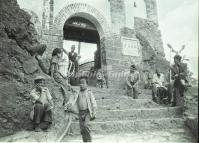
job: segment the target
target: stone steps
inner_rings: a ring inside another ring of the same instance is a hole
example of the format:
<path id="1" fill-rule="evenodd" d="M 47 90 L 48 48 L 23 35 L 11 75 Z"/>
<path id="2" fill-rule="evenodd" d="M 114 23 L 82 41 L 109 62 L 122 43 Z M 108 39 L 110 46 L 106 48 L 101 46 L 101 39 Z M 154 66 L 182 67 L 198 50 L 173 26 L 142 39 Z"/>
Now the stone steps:
<path id="1" fill-rule="evenodd" d="M 181 117 L 182 115 L 182 108 L 178 107 L 170 108 L 172 107 L 167 107 L 163 108 L 163 107 L 161 108 L 151 108 L 135 109 L 117 110 L 98 110 L 97 115 L 96 121 L 106 121 L 123 120 L 129 120 L 146 119 L 152 119 L 152 118 L 156 119 L 163 118 L 167 118 L 171 117 L 172 118 L 177 117 Z"/>
<path id="2" fill-rule="evenodd" d="M 146 131 L 164 130 L 171 129 L 184 128 L 184 120 L 180 118 L 161 118 L 157 119 L 149 119 L 131 120 L 124 120 L 106 121 L 92 121 L 89 123 L 90 127 L 91 130 L 93 134 L 116 133 L 126 132 L 124 133 L 130 132 L 132 133 Z M 73 134 L 80 134 L 79 124 L 78 121 L 74 121 L 71 126 Z"/>
<path id="3" fill-rule="evenodd" d="M 118 133 L 100 134 L 92 134 L 93 142 L 98 143 L 133 143 L 131 142 L 138 143 L 195 143 L 197 142 L 188 131 L 188 129 L 167 129 L 169 130 L 158 131 L 160 130 L 154 131 L 149 131 L 133 133 Z M 72 136 L 68 136 L 65 138 L 64 138 L 63 142 L 78 143 L 82 142 L 82 137 L 80 136 L 74 135 Z"/>
<path id="4" fill-rule="evenodd" d="M 130 97 L 123 97 L 125 98 L 117 99 L 105 99 L 97 100 L 98 108 L 100 109 L 107 110 L 124 109 L 133 109 L 137 108 L 135 109 L 142 108 L 152 108 L 159 107 L 161 106 L 155 103 L 150 99 L 133 99 Z"/>
<path id="5" fill-rule="evenodd" d="M 126 97 L 128 96 L 124 94 L 116 95 L 118 94 L 113 95 L 109 94 L 94 94 L 96 99 L 96 100 L 105 99 L 120 99 Z M 152 99 L 152 96 L 148 94 L 140 94 L 138 97 L 138 99 Z"/>
<path id="6" fill-rule="evenodd" d="M 180 117 L 182 117 L 182 108 L 178 107 L 168 107 L 164 106 L 154 103 L 151 99 L 151 90 L 143 90 L 141 94 L 138 99 L 134 99 L 125 95 L 125 90 L 115 89 L 102 89 L 90 88 L 93 92 L 95 96 L 98 105 L 97 116 L 95 120 L 90 122 L 89 125 L 93 135 L 101 134 L 105 134 L 107 135 L 111 133 L 133 133 L 149 131 L 161 131 L 171 129 L 180 129 L 184 128 L 184 120 Z M 72 122 L 71 128 L 74 135 L 80 135 L 79 122 L 78 120 Z"/>

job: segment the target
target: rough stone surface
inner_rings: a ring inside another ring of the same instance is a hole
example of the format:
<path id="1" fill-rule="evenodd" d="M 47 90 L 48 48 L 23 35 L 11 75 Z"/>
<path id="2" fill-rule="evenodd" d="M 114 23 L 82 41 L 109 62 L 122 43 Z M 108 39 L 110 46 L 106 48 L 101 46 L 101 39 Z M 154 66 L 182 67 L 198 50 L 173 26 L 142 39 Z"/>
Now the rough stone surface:
<path id="1" fill-rule="evenodd" d="M 198 86 L 193 87 L 189 88 L 185 95 L 185 110 L 184 115 L 186 120 L 185 123 L 189 129 L 190 129 L 193 134 L 197 139 L 198 141 Z"/>
<path id="2" fill-rule="evenodd" d="M 40 140 L 44 139 L 44 136 L 48 136 L 56 138 L 58 134 L 63 131 L 64 125 L 66 124 L 64 111 L 62 109 L 62 97 L 61 93 L 58 88 L 48 75 L 44 74 L 41 69 L 37 61 L 34 56 L 39 54 L 42 55 L 45 50 L 45 46 L 39 43 L 38 36 L 33 24 L 32 24 L 30 15 L 23 10 L 20 9 L 18 4 L 16 0 L 0 0 L 0 18 L 1 16 L 0 25 L 0 87 L 0 137 L 12 134 L 21 130 L 25 130 L 31 127 L 29 117 L 32 106 L 29 93 L 33 87 L 33 79 L 38 75 L 43 75 L 48 79 L 47 84 L 52 94 L 55 103 L 55 107 L 53 111 L 54 116 L 59 116 L 62 120 L 55 118 L 56 124 L 53 124 L 51 129 L 48 133 L 44 133 L 41 135 L 35 134 L 35 139 Z M 58 90 L 56 94 L 52 92 Z M 29 136 L 33 133 L 28 132 Z"/>
<path id="3" fill-rule="evenodd" d="M 182 112 L 181 107 L 176 107 L 174 108 L 156 104 L 151 101 L 148 97 L 151 91 L 147 90 L 142 90 L 143 99 L 131 100 L 131 98 L 127 97 L 122 94 L 121 90 L 109 89 L 100 89 L 92 88 L 92 90 L 97 99 L 98 106 L 98 110 L 97 115 L 95 120 L 90 122 L 89 126 L 91 130 L 93 138 L 93 142 L 122 142 L 120 143 L 138 142 L 142 143 L 147 142 L 156 143 L 162 142 L 166 142 L 170 143 L 179 142 L 194 143 L 195 141 L 194 137 L 190 133 L 188 129 L 184 125 L 184 120 L 182 117 Z M 78 121 L 74 120 L 71 126 L 70 133 L 74 134 L 71 136 L 66 135 L 62 141 L 67 142 L 81 142 L 81 137 L 80 132 L 79 125 Z M 102 107 L 105 105 L 111 107 L 120 107 L 126 103 L 126 108 L 109 108 L 109 109 Z M 109 96 L 110 93 L 113 96 Z"/>
<path id="4" fill-rule="evenodd" d="M 196 143 L 195 139 L 190 135 L 190 133 L 183 129 L 173 129 L 175 130 L 157 131 L 152 131 L 154 132 L 148 131 L 136 133 L 129 133 L 107 134 L 99 134 L 93 135 L 93 142 L 98 143 L 106 143 L 104 142 L 113 143 L 129 143 L 133 142 L 138 143 Z M 82 142 L 81 136 L 66 136 L 68 137 L 64 139 L 64 142 L 77 143 Z"/>

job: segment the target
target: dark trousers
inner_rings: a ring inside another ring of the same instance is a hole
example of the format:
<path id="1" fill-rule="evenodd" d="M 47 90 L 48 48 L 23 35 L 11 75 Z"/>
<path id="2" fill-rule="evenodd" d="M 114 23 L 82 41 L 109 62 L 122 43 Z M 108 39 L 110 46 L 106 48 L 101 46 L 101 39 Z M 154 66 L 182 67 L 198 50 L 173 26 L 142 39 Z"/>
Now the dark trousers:
<path id="1" fill-rule="evenodd" d="M 158 103 L 163 103 L 163 97 L 164 99 L 167 93 L 165 92 L 167 92 L 164 88 L 160 87 L 153 86 L 152 91 L 152 100 Z"/>
<path id="2" fill-rule="evenodd" d="M 138 92 L 134 87 L 132 88 L 128 88 L 127 86 L 127 96 L 133 97 L 133 99 L 138 99 Z"/>
<path id="3" fill-rule="evenodd" d="M 52 122 L 52 114 L 51 110 L 48 111 L 46 110 L 48 106 L 47 105 L 43 105 L 40 103 L 36 103 L 34 109 L 34 113 L 33 122 L 36 126 L 40 126 L 40 128 L 44 129 L 48 127 L 50 123 L 51 124 Z"/>
<path id="4" fill-rule="evenodd" d="M 79 119 L 80 131 L 82 136 L 83 142 L 91 142 L 92 140 L 91 133 L 90 135 L 90 130 L 88 124 L 90 120 L 90 115 L 88 110 L 80 110 L 79 113 Z"/>
<path id="5" fill-rule="evenodd" d="M 174 84 L 172 96 L 172 103 L 174 106 L 178 105 L 183 106 L 184 103 L 182 102 L 184 102 L 183 99 L 184 94 L 187 89 L 187 87 L 181 83 L 180 79 L 178 79 L 174 81 Z"/>

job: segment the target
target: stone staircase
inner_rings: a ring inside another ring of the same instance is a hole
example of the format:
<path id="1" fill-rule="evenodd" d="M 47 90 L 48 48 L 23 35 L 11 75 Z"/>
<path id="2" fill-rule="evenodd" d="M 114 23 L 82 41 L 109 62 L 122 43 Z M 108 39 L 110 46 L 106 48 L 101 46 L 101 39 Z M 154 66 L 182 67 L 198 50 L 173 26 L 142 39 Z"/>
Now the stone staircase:
<path id="1" fill-rule="evenodd" d="M 149 131 L 150 132 L 171 130 L 184 129 L 184 121 L 182 117 L 182 107 L 168 107 L 154 103 L 151 99 L 151 90 L 143 90 L 141 96 L 140 94 L 139 99 L 133 99 L 130 97 L 125 96 L 125 91 L 117 89 L 103 89 L 91 88 L 96 98 L 98 106 L 98 110 L 96 119 L 90 122 L 90 128 L 94 137 L 100 135 L 118 134 L 125 133 L 132 133 L 145 132 Z M 74 136 L 65 136 L 63 141 L 70 142 L 74 140 L 81 142 L 80 130 L 78 120 L 72 122 L 71 128 Z"/>
<path id="2" fill-rule="evenodd" d="M 133 99 L 124 95 L 124 90 L 114 89 L 103 89 L 91 88 L 96 98 L 98 106 L 97 118 L 95 120 L 90 122 L 90 128 L 92 132 L 94 142 L 101 143 L 109 142 L 118 143 L 128 143 L 134 141 L 144 143 L 153 138 L 161 140 L 153 140 L 152 143 L 157 142 L 173 143 L 178 142 L 193 143 L 193 137 L 188 133 L 184 126 L 184 121 L 182 117 L 182 109 L 179 107 L 168 107 L 159 105 L 155 103 L 151 100 L 151 90 L 143 90 L 141 96 L 140 94 L 139 99 Z M 55 103 L 54 114 L 54 123 L 51 127 L 51 129 L 47 132 L 21 131 L 13 135 L 5 137 L 0 139 L 0 142 L 55 142 L 63 133 L 66 128 L 67 124 L 67 115 L 64 115 L 62 104 L 62 94 L 58 87 L 53 87 L 52 94 Z M 62 140 L 64 142 L 74 142 L 78 143 L 82 142 L 80 133 L 79 124 L 78 120 L 74 120 L 71 125 L 71 128 L 73 135 L 71 136 L 66 135 Z M 76 91 L 80 87 L 74 87 Z M 171 140 L 170 142 L 167 140 Z"/>

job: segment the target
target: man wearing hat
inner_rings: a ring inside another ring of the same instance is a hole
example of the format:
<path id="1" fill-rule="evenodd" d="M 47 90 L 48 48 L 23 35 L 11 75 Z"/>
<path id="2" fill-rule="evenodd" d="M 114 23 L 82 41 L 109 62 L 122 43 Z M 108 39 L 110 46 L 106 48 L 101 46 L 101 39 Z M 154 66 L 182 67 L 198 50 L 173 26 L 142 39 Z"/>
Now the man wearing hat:
<path id="1" fill-rule="evenodd" d="M 126 79 L 127 89 L 127 95 L 133 97 L 135 99 L 139 98 L 138 97 L 139 91 L 139 84 L 138 86 L 140 78 L 139 72 L 136 70 L 136 68 L 134 64 L 132 66 L 131 64 L 130 71 L 130 72 Z"/>
<path id="2" fill-rule="evenodd" d="M 172 101 L 172 105 L 170 106 L 174 106 L 173 107 L 177 105 L 177 100 L 179 100 L 177 96 L 178 96 L 179 93 L 180 97 L 179 98 L 184 96 L 184 92 L 186 91 L 186 83 L 188 83 L 187 76 L 187 64 L 181 62 L 181 56 L 179 55 L 175 55 L 174 58 L 174 65 L 171 66 L 171 80 L 173 80 L 173 88 Z"/>
<path id="3" fill-rule="evenodd" d="M 53 107 L 54 106 L 51 95 L 48 88 L 46 87 L 45 86 L 45 78 L 42 76 L 37 76 L 34 81 L 35 86 L 33 90 L 32 90 L 30 94 L 33 104 L 34 102 L 33 109 L 31 112 L 31 113 L 30 117 L 33 122 L 34 127 L 35 131 L 41 131 L 41 129 L 46 130 L 52 122 L 52 114 L 51 110 Z"/>

